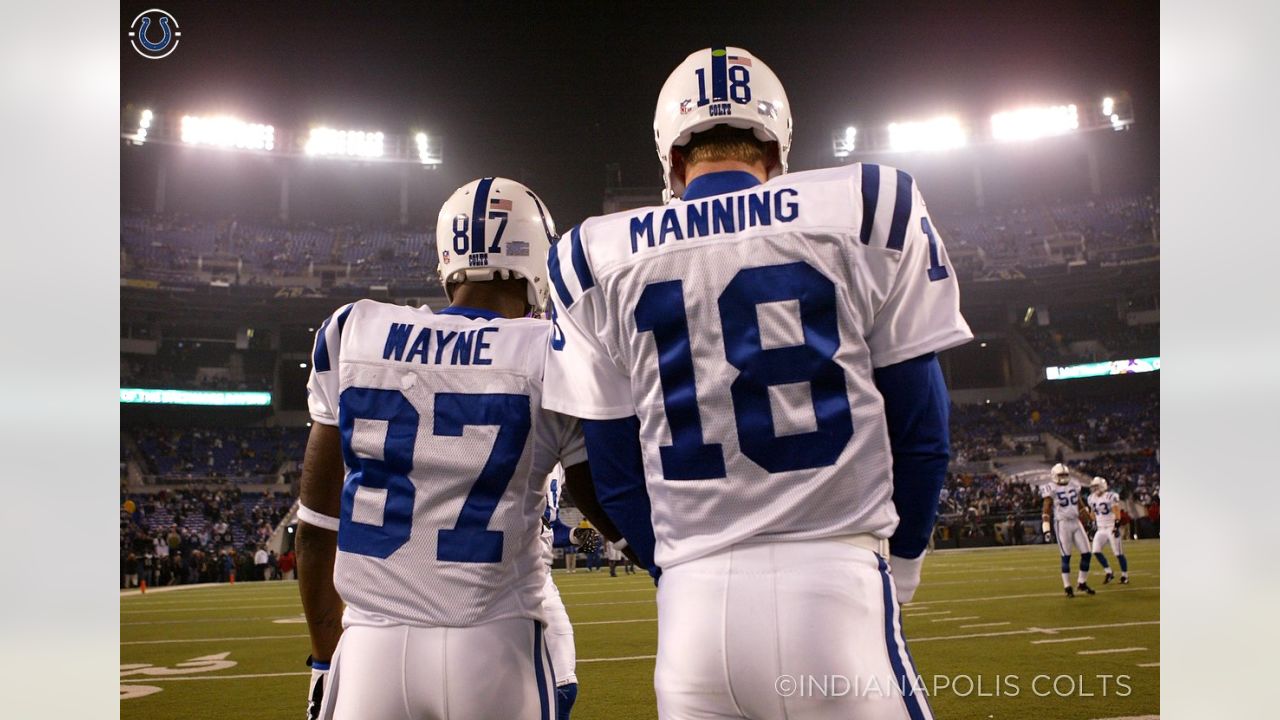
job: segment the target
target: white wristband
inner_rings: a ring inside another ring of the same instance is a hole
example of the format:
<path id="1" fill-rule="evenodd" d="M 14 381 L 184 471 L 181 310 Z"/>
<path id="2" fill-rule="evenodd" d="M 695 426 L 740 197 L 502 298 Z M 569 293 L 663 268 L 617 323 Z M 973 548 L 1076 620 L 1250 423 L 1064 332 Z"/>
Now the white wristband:
<path id="1" fill-rule="evenodd" d="M 298 519 L 311 525 L 336 532 L 339 528 L 340 522 L 339 518 L 323 514 L 306 507 L 300 503 L 297 515 Z"/>

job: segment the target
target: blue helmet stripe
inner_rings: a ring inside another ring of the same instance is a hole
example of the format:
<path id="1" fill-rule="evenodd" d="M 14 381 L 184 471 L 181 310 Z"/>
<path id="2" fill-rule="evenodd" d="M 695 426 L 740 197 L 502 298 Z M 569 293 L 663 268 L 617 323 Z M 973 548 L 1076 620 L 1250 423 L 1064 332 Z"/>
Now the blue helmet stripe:
<path id="1" fill-rule="evenodd" d="M 483 253 L 486 249 L 486 243 L 485 223 L 488 205 L 488 198 L 494 177 L 486 177 L 481 179 L 477 187 L 473 203 L 471 225 L 471 253 Z"/>

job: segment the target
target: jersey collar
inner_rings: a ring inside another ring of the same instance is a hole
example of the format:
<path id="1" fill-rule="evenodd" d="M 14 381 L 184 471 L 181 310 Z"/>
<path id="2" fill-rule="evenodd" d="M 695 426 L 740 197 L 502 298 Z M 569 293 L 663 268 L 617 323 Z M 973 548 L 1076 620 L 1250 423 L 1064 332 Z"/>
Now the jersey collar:
<path id="1" fill-rule="evenodd" d="M 499 313 L 488 310 L 463 306 L 449 306 L 439 311 L 437 314 L 444 315 L 454 315 L 466 317 L 473 320 L 477 319 L 490 320 L 497 319 L 502 317 Z"/>
<path id="2" fill-rule="evenodd" d="M 701 175 L 688 184 L 681 198 L 685 200 L 695 200 L 710 196 L 735 192 L 762 184 L 753 174 L 743 171 L 735 171 L 729 170 Z"/>

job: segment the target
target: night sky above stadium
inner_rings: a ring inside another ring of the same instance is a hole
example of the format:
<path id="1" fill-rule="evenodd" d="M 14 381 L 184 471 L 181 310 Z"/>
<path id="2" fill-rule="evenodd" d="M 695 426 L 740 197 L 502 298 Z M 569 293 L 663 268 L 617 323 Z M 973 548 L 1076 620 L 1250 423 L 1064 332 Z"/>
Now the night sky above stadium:
<path id="1" fill-rule="evenodd" d="M 985 113 L 1022 104 L 1078 101 L 1124 90 L 1133 94 L 1139 124 L 1158 126 L 1159 9 L 1155 2 L 953 3 L 625 3 L 454 3 L 422 3 L 279 2 L 263 3 L 163 2 L 182 25 L 181 47 L 165 60 L 146 61 L 121 42 L 122 101 L 164 112 L 224 113 L 300 130 L 314 123 L 403 134 L 417 126 L 444 137 L 445 179 L 451 188 L 480 175 L 506 175 L 527 183 L 553 207 L 562 229 L 600 210 L 606 164 L 619 163 L 625 186 L 660 185 L 651 127 L 655 98 L 667 74 L 691 51 L 720 43 L 745 47 L 771 65 L 787 89 L 797 123 L 790 167 L 796 171 L 830 164 L 831 131 L 839 127 L 927 117 L 946 112 Z M 122 27 L 155 3 L 126 2 L 122 8 Z"/>

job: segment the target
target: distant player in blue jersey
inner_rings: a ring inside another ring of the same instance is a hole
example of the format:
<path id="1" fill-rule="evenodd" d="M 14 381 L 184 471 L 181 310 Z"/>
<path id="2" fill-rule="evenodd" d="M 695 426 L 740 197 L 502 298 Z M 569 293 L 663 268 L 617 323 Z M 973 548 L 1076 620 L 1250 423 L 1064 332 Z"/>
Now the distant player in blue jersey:
<path id="1" fill-rule="evenodd" d="M 792 133 L 791 106 L 776 75 L 760 60 L 741 48 L 717 47 L 694 52 L 670 75 L 659 96 L 653 127 L 669 203 L 586 220 L 554 246 L 548 264 L 556 327 L 549 346 L 544 407 L 581 418 L 599 502 L 658 580 L 658 653 L 655 678 L 659 718 L 932 718 L 903 636 L 898 606 L 916 592 L 949 456 L 948 397 L 935 354 L 972 339 L 959 310 L 959 290 L 947 254 L 913 177 L 899 170 L 867 163 L 786 175 Z M 885 691 L 829 697 L 776 692 L 779 676 L 831 676 L 877 678 Z"/>
<path id="2" fill-rule="evenodd" d="M 548 568 L 542 536 L 550 470 L 561 462 L 568 477 L 587 474 L 579 422 L 542 408 L 544 359 L 551 323 L 527 316 L 546 302 L 545 258 L 555 230 L 542 202 L 522 184 L 501 178 L 482 178 L 459 189 L 441 209 L 437 229 L 440 278 L 452 304 L 440 311 L 362 300 L 337 310 L 318 330 L 307 399 L 314 424 L 304 459 L 297 538 L 300 590 L 313 646 L 308 717 L 368 720 L 477 719 L 549 720 L 558 704 L 554 663 L 546 641 Z"/>

